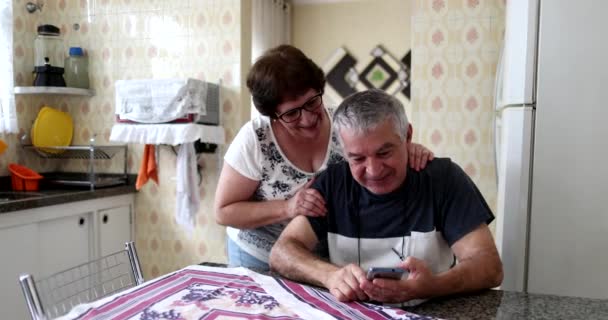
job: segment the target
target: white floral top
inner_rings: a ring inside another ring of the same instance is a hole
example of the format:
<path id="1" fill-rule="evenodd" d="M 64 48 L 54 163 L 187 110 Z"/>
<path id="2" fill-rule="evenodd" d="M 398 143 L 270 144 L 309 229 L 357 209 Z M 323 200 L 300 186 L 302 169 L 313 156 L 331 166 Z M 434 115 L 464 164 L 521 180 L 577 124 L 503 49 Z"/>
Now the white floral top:
<path id="1" fill-rule="evenodd" d="M 323 164 L 318 172 L 305 172 L 294 166 L 285 156 L 278 144 L 271 127 L 271 119 L 265 116 L 260 116 L 245 124 L 234 139 L 224 156 L 225 162 L 242 175 L 250 179 L 261 181 L 254 195 L 254 201 L 283 200 L 291 198 L 300 188 L 314 176 L 331 164 L 343 161 L 342 151 L 337 138 L 332 128 L 328 150 Z M 227 231 L 228 235 L 240 248 L 261 261 L 268 262 L 269 253 L 276 240 L 289 221 L 285 221 L 252 229 L 239 229 L 228 227 Z M 327 108 L 327 113 L 331 119 L 334 110 Z"/>

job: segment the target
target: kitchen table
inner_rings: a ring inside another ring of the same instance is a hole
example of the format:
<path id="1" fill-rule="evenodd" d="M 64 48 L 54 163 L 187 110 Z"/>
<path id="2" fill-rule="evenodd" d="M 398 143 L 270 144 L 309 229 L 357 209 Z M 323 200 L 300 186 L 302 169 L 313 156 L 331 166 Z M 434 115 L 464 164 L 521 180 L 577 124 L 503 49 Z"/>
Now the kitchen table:
<path id="1" fill-rule="evenodd" d="M 338 301 L 327 291 L 276 277 L 272 277 L 243 268 L 228 268 L 193 265 L 146 282 L 138 286 L 91 303 L 76 306 L 61 319 L 240 319 L 397 319 L 405 320 L 414 319 L 436 319 L 431 317 L 417 315 L 401 309 L 360 302 L 342 303 Z"/>
<path id="2" fill-rule="evenodd" d="M 522 293 L 497 290 L 484 290 L 479 292 L 432 299 L 418 306 L 400 309 L 365 303 L 340 303 L 324 290 L 282 279 L 275 275 L 269 276 L 243 268 L 226 268 L 222 264 L 204 263 L 197 266 L 191 266 L 146 282 L 139 286 L 92 303 L 75 307 L 64 319 L 234 319 L 444 319 L 608 319 L 608 300 L 593 299 Z"/>
<path id="3" fill-rule="evenodd" d="M 226 268 L 223 264 L 203 263 L 198 266 L 191 266 L 147 282 L 137 287 L 90 304 L 77 306 L 64 319 L 191 319 L 218 319 L 223 317 L 234 319 L 433 319 L 608 319 L 608 300 L 593 299 L 522 293 L 497 290 L 484 290 L 479 292 L 432 299 L 418 306 L 399 309 L 364 303 L 340 303 L 324 290 L 282 279 L 275 274 L 266 275 L 243 268 Z"/>

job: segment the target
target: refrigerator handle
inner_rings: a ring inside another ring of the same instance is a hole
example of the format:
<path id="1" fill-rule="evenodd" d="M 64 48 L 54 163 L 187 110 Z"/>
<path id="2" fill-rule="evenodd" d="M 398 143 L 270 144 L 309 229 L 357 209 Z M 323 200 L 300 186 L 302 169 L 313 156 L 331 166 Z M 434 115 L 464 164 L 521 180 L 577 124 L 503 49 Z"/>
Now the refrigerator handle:
<path id="1" fill-rule="evenodd" d="M 499 118 L 501 114 L 502 110 L 502 96 L 503 74 L 504 59 L 503 55 L 504 51 L 504 43 L 500 50 L 496 73 L 494 87 L 494 105 L 493 128 L 494 152 L 495 176 L 495 181 L 498 186 L 499 173 L 499 165 L 498 161 L 499 157 L 500 140 L 499 136 L 499 128 L 498 128 L 500 119 Z"/>

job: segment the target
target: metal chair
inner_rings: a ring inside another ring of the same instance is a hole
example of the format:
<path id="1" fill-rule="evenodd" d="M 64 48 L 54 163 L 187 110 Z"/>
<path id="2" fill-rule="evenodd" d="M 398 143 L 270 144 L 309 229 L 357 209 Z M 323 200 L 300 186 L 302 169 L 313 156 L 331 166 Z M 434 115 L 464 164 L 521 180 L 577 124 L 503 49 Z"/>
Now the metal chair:
<path id="1" fill-rule="evenodd" d="M 31 316 L 33 320 L 52 319 L 66 314 L 76 305 L 94 301 L 115 293 L 135 286 L 144 282 L 142 273 L 134 242 L 127 242 L 124 250 L 97 259 L 59 272 L 40 280 L 35 280 L 31 274 L 23 274 L 18 278 Z"/>

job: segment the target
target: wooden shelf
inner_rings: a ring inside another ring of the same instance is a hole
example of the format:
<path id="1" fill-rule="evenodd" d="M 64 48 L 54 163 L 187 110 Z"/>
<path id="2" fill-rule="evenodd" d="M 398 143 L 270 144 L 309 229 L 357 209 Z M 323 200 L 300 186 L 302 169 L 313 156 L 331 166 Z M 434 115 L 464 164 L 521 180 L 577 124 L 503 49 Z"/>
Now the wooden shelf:
<path id="1" fill-rule="evenodd" d="M 14 94 L 19 95 L 64 95 L 87 96 L 94 96 L 95 92 L 91 89 L 87 89 L 67 87 L 58 87 L 36 86 L 29 87 L 14 87 Z"/>

